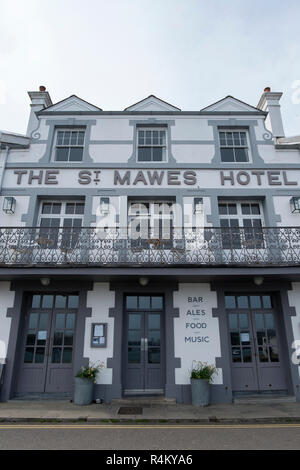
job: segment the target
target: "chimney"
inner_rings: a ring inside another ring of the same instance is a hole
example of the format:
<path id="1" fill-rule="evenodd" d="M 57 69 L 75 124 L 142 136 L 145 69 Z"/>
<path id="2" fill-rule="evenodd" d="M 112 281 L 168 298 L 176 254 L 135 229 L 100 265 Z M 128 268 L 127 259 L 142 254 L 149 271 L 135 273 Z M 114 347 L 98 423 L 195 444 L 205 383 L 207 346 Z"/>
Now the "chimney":
<path id="1" fill-rule="evenodd" d="M 269 112 L 266 118 L 266 126 L 272 133 L 275 138 L 284 137 L 284 132 L 279 101 L 282 95 L 282 92 L 272 92 L 270 87 L 266 87 L 258 103 L 257 107 L 263 111 Z"/>
<path id="2" fill-rule="evenodd" d="M 38 91 L 29 91 L 28 94 L 31 100 L 31 108 L 27 130 L 26 134 L 31 137 L 31 133 L 38 127 L 38 119 L 35 113 L 52 105 L 52 101 L 49 94 L 46 90 L 46 86 L 40 86 Z"/>

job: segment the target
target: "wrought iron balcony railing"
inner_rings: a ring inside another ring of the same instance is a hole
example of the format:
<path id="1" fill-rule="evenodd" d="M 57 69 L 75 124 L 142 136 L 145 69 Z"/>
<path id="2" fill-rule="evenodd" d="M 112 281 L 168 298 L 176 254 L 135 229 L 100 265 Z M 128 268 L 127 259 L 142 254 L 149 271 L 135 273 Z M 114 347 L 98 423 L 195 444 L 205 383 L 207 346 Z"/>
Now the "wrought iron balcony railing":
<path id="1" fill-rule="evenodd" d="M 172 266 L 176 265 L 199 266 L 293 266 L 300 265 L 300 227 L 224 228 L 209 227 L 203 228 L 172 228 L 169 232 L 164 230 L 156 238 L 153 233 L 147 233 L 147 237 L 139 237 L 127 228 L 105 228 L 87 227 L 78 228 L 2 227 L 0 231 L 0 266 L 4 267 L 19 266 L 53 266 L 57 267 L 70 266 Z"/>

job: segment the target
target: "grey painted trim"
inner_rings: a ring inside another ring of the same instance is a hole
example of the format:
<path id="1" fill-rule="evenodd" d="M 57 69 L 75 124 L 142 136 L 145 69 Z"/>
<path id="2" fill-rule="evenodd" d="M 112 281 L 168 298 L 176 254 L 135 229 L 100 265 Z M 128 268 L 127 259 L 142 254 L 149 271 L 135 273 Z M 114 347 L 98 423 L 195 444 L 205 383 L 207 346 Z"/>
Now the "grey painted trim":
<path id="1" fill-rule="evenodd" d="M 156 115 L 161 116 L 168 116 L 172 115 L 181 116 L 207 116 L 224 116 L 229 115 L 236 116 L 258 116 L 260 117 L 269 115 L 268 113 L 263 111 L 209 111 L 51 111 L 43 110 L 36 113 L 37 116 L 65 116 L 82 115 L 87 116 L 98 115 L 102 116 L 109 115 L 119 115 L 154 116 Z"/>
<path id="2" fill-rule="evenodd" d="M 91 145 L 131 145 L 133 144 L 133 140 L 90 140 L 89 143 Z"/>
<path id="3" fill-rule="evenodd" d="M 226 167 L 228 164 L 221 161 L 221 157 L 219 141 L 219 128 L 247 128 L 249 137 L 252 160 L 253 164 L 265 165 L 265 163 L 261 156 L 259 155 L 254 127 L 258 125 L 257 120 L 247 120 L 229 119 L 227 120 L 208 120 L 208 125 L 213 127 L 213 132 L 215 143 L 215 154 L 211 162 Z M 244 169 L 244 165 L 238 164 L 238 166 L 242 166 Z"/>
<path id="4" fill-rule="evenodd" d="M 146 120 L 130 120 L 128 125 L 133 126 L 133 141 L 132 154 L 128 160 L 128 167 L 130 168 L 134 167 L 138 165 L 144 168 L 150 163 L 150 166 L 154 165 L 155 167 L 157 162 L 145 162 L 142 163 L 137 161 L 137 140 L 138 126 L 148 126 L 146 127 L 158 126 L 158 127 L 162 126 L 166 128 L 167 133 L 166 137 L 167 141 L 167 161 L 159 163 L 159 167 L 165 167 L 166 164 L 176 164 L 176 160 L 172 154 L 171 141 L 171 126 L 175 125 L 175 120 L 158 120 L 155 118 L 151 118 Z"/>
<path id="5" fill-rule="evenodd" d="M 46 150 L 43 156 L 39 160 L 40 163 L 47 163 L 51 161 L 51 157 L 52 155 L 56 129 L 60 127 L 85 127 L 85 137 L 83 154 L 82 163 L 89 162 L 94 162 L 90 155 L 89 151 L 91 128 L 92 125 L 96 125 L 96 120 L 78 120 L 74 118 L 59 120 L 46 120 L 46 124 L 49 128 L 48 138 L 46 146 Z M 52 167 L 58 162 L 54 161 L 52 163 Z"/>
<path id="6" fill-rule="evenodd" d="M 79 292 L 79 302 L 76 329 L 73 367 L 74 377 L 82 365 L 88 365 L 88 359 L 83 357 L 84 347 L 84 340 L 85 322 L 86 318 L 91 316 L 92 310 L 86 307 L 87 290 L 92 290 L 92 283 L 89 281 L 76 281 L 66 280 L 63 282 L 51 280 L 50 285 L 46 287 L 41 285 L 39 279 L 26 280 L 22 279 L 12 283 L 10 287 L 10 291 L 15 291 L 14 306 L 7 310 L 7 317 L 11 319 L 11 325 L 9 341 L 7 349 L 7 360 L 4 381 L 1 391 L 1 400 L 6 401 L 14 395 L 16 389 L 18 370 L 20 364 L 21 352 L 18 347 L 21 343 L 23 335 L 24 317 L 26 306 L 25 301 L 26 299 L 24 294 L 31 292 Z"/>

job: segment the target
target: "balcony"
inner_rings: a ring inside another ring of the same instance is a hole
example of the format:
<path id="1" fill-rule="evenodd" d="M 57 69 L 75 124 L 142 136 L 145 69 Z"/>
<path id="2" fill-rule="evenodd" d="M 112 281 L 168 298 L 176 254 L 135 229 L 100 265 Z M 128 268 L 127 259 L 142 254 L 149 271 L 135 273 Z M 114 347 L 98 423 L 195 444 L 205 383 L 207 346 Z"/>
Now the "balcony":
<path id="1" fill-rule="evenodd" d="M 198 228 L 174 228 L 167 234 L 158 238 L 152 237 L 150 233 L 148 238 L 142 238 L 131 235 L 129 228 L 106 228 L 86 227 L 78 228 L 2 227 L 0 231 L 0 267 L 103 267 L 107 266 L 114 267 L 189 266 L 193 267 L 206 266 L 254 266 L 300 266 L 300 227 L 237 228 L 218 228 L 214 227 Z"/>

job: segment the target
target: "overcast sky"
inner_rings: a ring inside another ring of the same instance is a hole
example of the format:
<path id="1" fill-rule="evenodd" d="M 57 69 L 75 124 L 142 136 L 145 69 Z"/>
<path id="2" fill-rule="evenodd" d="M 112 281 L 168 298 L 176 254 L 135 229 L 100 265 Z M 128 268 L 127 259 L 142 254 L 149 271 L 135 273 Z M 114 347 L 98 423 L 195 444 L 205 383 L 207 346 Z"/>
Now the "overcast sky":
<path id="1" fill-rule="evenodd" d="M 220 99 L 229 94 L 256 106 L 264 87 L 270 86 L 273 91 L 284 92 L 281 102 L 286 135 L 300 135 L 300 0 L 91 0 L 0 0 L 0 129 L 22 133 L 26 131 L 29 109 L 28 90 L 38 90 L 39 85 L 45 85 L 54 103 L 73 93 L 105 110 L 121 110 L 152 93 L 184 110 L 198 110 Z"/>

